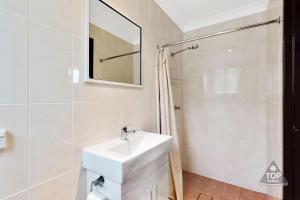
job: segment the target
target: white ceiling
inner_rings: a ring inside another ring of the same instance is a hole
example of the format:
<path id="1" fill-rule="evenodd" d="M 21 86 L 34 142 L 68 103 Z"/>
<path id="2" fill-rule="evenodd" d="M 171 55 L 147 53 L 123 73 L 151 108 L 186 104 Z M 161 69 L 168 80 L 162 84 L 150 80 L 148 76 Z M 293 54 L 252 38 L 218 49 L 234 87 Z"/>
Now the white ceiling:
<path id="1" fill-rule="evenodd" d="M 269 0 L 155 0 L 158 4 L 169 16 L 184 32 L 188 31 L 214 24 L 237 18 L 266 10 L 268 5 Z"/>

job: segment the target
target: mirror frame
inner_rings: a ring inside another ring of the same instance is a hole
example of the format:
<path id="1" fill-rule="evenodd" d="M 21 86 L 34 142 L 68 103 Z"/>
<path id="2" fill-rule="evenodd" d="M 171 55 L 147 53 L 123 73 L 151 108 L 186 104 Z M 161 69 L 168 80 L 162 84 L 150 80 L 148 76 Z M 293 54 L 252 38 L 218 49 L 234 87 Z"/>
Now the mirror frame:
<path id="1" fill-rule="evenodd" d="M 142 53 L 142 30 L 141 26 L 140 26 L 118 11 L 103 1 L 101 0 L 97 0 L 101 3 L 102 3 L 121 16 L 139 28 L 140 32 L 140 83 L 139 85 L 135 84 L 118 82 L 114 81 L 103 80 L 99 80 L 91 79 L 89 76 L 89 12 L 89 0 L 85 0 L 85 6 L 84 4 L 85 10 L 85 14 L 84 18 L 85 24 L 85 40 L 84 44 L 85 52 L 85 67 L 84 82 L 87 83 L 102 84 L 127 87 L 139 88 L 143 88 L 143 82 Z"/>

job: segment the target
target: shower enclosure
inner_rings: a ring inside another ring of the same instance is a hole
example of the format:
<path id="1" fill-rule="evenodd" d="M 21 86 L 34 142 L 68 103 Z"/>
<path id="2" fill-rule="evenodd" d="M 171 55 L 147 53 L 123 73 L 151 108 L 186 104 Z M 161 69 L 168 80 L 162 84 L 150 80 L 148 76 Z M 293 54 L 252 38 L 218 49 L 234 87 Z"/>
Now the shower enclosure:
<path id="1" fill-rule="evenodd" d="M 159 46 L 160 48 L 167 47 L 171 49 L 170 67 L 182 72 L 182 78 L 174 75 L 172 83 L 174 92 L 178 121 L 182 121 L 181 138 L 182 160 L 184 170 L 212 179 L 252 191 L 265 194 L 270 198 L 282 198 L 282 185 L 272 185 L 264 183 L 263 178 L 270 165 L 275 163 L 277 170 L 283 171 L 282 146 L 282 102 L 283 68 L 282 64 L 283 34 L 283 23 L 279 23 L 282 18 L 283 1 L 271 1 L 267 11 L 184 33 L 184 40 Z"/>

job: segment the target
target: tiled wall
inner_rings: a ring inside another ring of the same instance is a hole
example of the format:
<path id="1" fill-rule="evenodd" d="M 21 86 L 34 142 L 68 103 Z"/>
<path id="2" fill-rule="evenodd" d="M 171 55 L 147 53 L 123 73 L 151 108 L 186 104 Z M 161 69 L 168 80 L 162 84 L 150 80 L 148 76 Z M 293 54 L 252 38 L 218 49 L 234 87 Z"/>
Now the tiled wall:
<path id="1" fill-rule="evenodd" d="M 185 169 L 205 176 L 260 192 L 267 192 L 266 187 L 259 183 L 269 163 L 268 154 L 268 147 L 271 139 L 269 126 L 276 129 L 277 125 L 270 116 L 274 116 L 273 112 L 280 110 L 280 101 L 270 109 L 270 101 L 276 89 L 278 100 L 280 96 L 280 86 L 283 82 L 273 76 L 280 76 L 280 70 L 282 66 L 279 61 L 281 54 L 278 48 L 268 48 L 283 41 L 278 35 L 274 35 L 273 41 L 269 41 L 269 27 L 278 32 L 282 27 L 277 24 L 266 26 L 198 41 L 199 49 L 185 52 L 183 59 L 183 121 L 184 125 L 183 136 L 183 164 Z M 272 18 L 266 13 L 261 13 L 185 33 L 183 37 L 187 38 L 263 21 Z M 270 65 L 270 52 L 277 60 L 274 65 Z M 281 149 L 279 142 L 273 144 L 273 149 Z M 278 125 L 277 134 L 282 133 Z"/>
<path id="2" fill-rule="evenodd" d="M 84 175 L 80 169 L 80 154 L 83 147 L 94 144 L 119 135 L 120 126 L 131 122 L 134 128 L 155 131 L 154 82 L 155 52 L 157 44 L 182 39 L 182 33 L 152 0 L 107 0 L 113 7 L 129 17 L 143 28 L 143 88 L 139 89 L 87 84 L 83 82 L 84 60 L 84 15 L 83 0 L 0 0 L 0 127 L 8 130 L 9 147 L 0 153 L 0 199 L 21 200 L 83 200 L 85 186 L 83 181 Z"/>
<path id="3" fill-rule="evenodd" d="M 271 163 L 274 160 L 280 168 L 282 172 L 283 168 L 283 136 L 282 132 L 283 128 L 283 89 L 283 48 L 283 44 L 282 40 L 283 36 L 283 22 L 279 27 L 273 26 L 269 26 L 267 31 L 268 43 L 268 63 L 271 75 L 272 87 L 271 92 L 268 99 L 268 111 L 267 140 L 267 163 Z M 275 18 L 282 15 L 283 11 L 283 0 L 272 0 L 269 5 L 268 16 L 270 18 Z M 267 186 L 267 192 L 273 196 L 282 197 L 282 186 Z"/>

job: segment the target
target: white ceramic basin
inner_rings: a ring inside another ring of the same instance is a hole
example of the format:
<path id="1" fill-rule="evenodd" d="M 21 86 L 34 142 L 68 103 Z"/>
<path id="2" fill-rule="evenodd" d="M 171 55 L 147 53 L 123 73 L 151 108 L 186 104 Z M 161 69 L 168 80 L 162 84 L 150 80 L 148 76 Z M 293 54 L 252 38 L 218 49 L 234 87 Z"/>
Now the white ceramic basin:
<path id="1" fill-rule="evenodd" d="M 96 173 L 104 176 L 110 179 L 118 182 L 123 183 L 129 178 L 135 174 L 135 172 L 147 166 L 164 155 L 169 151 L 171 144 L 171 136 L 157 134 L 145 132 L 140 131 L 133 134 L 129 135 L 128 140 L 123 140 L 120 138 L 116 138 L 112 140 L 93 146 L 83 149 L 83 161 L 82 163 L 83 167 Z"/>

